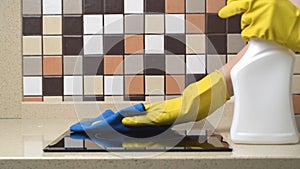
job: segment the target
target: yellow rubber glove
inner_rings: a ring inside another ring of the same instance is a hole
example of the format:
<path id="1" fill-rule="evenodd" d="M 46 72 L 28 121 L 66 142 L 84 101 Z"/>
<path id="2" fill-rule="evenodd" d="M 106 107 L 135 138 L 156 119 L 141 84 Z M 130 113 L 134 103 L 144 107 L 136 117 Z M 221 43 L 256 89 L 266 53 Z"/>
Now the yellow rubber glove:
<path id="1" fill-rule="evenodd" d="M 221 106 L 230 98 L 227 89 L 225 80 L 223 75 L 220 71 L 216 70 L 216 71 L 208 75 L 200 81 L 191 84 L 183 91 L 182 96 L 174 99 L 164 101 L 151 104 L 146 104 L 145 107 L 147 114 L 141 116 L 127 117 L 122 120 L 122 124 L 129 126 L 136 126 L 159 125 L 168 125 L 177 124 L 181 123 L 194 121 L 203 119 L 213 112 Z"/>
<path id="2" fill-rule="evenodd" d="M 222 18 L 227 18 L 233 16 L 237 14 L 243 13 L 241 20 L 242 38 L 247 41 L 251 38 L 261 38 L 274 41 L 281 45 L 296 51 L 300 52 L 300 10 L 293 4 L 288 0 L 228 0 L 227 5 L 219 11 L 219 16 Z"/>

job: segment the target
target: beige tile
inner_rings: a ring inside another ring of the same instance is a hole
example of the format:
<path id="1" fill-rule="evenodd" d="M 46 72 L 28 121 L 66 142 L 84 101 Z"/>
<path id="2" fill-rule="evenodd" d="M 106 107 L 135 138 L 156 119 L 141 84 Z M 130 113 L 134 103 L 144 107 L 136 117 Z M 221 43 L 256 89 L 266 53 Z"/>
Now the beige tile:
<path id="1" fill-rule="evenodd" d="M 104 98 L 106 103 L 110 102 L 114 103 L 119 102 L 124 102 L 124 97 L 122 96 L 105 96 L 105 98 Z"/>
<path id="2" fill-rule="evenodd" d="M 41 36 L 24 36 L 23 39 L 23 55 L 41 55 L 42 53 L 42 45 Z"/>
<path id="3" fill-rule="evenodd" d="M 85 76 L 84 79 L 84 94 L 87 95 L 102 95 L 103 93 L 103 76 Z"/>
<path id="4" fill-rule="evenodd" d="M 295 94 L 300 94 L 300 75 L 295 75 L 293 76 L 292 85 L 292 92 Z"/>
<path id="5" fill-rule="evenodd" d="M 145 33 L 164 33 L 164 15 L 156 15 L 152 14 L 154 15 L 146 15 L 145 18 Z"/>
<path id="6" fill-rule="evenodd" d="M 205 53 L 205 48 L 206 50 L 205 43 L 205 35 L 187 35 L 186 38 L 186 48 L 187 54 L 196 54 Z"/>
<path id="7" fill-rule="evenodd" d="M 300 55 L 296 55 L 296 57 L 294 65 L 294 73 L 300 74 Z"/>
<path id="8" fill-rule="evenodd" d="M 246 44 L 246 42 L 242 40 L 241 35 L 239 34 L 228 34 L 227 37 L 227 52 L 230 53 L 238 53 Z"/>
<path id="9" fill-rule="evenodd" d="M 62 17 L 60 16 L 44 16 L 43 19 L 43 34 L 48 35 L 58 34 L 62 34 Z"/>
<path id="10" fill-rule="evenodd" d="M 48 102 L 62 102 L 63 98 L 62 100 L 62 96 L 44 96 L 43 100 L 45 100 L 43 101 L 47 103 Z"/>
<path id="11" fill-rule="evenodd" d="M 164 94 L 164 76 L 146 76 L 145 79 L 145 84 L 146 94 L 151 95 L 160 94 Z"/>
<path id="12" fill-rule="evenodd" d="M 60 36 L 44 36 L 43 41 L 43 51 L 44 55 L 62 55 L 62 37 Z"/>
<path id="13" fill-rule="evenodd" d="M 153 103 L 157 102 L 164 101 L 164 96 L 146 96 L 146 103 Z"/>

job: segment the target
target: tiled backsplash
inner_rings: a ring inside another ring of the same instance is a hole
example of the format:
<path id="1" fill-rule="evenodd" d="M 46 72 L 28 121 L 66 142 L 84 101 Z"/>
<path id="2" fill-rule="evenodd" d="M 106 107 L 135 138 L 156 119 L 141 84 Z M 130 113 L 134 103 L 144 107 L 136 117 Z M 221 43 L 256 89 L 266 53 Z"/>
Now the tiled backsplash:
<path id="1" fill-rule="evenodd" d="M 106 101 L 118 98 L 122 100 L 149 101 L 167 99 L 178 96 L 187 85 L 201 79 L 207 74 L 225 64 L 230 57 L 238 52 L 246 44 L 241 39 L 239 34 L 240 30 L 239 21 L 241 16 L 236 16 L 227 20 L 220 19 L 217 14 L 220 8 L 225 5 L 225 0 L 23 0 L 23 83 L 24 101 L 42 101 L 46 102 L 57 101 Z"/>

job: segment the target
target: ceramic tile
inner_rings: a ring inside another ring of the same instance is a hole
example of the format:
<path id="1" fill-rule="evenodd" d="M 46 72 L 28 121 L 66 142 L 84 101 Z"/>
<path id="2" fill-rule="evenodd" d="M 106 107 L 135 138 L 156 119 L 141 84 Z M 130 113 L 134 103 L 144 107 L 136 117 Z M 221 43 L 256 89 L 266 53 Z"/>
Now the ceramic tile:
<path id="1" fill-rule="evenodd" d="M 225 6 L 226 2 L 226 0 L 207 0 L 206 3 L 206 9 L 207 13 L 218 13 L 221 8 Z"/>
<path id="2" fill-rule="evenodd" d="M 121 35 L 104 35 L 104 54 L 111 55 L 123 55 L 124 53 L 124 37 Z"/>
<path id="3" fill-rule="evenodd" d="M 123 14 L 124 12 L 124 0 L 104 0 L 105 2 L 104 10 L 107 15 L 109 13 L 114 14 Z"/>
<path id="4" fill-rule="evenodd" d="M 84 34 L 102 34 L 103 32 L 103 16 L 101 15 L 84 15 Z"/>
<path id="5" fill-rule="evenodd" d="M 95 102 L 104 101 L 104 96 L 100 95 L 102 96 L 97 96 L 99 95 L 95 96 L 85 96 L 83 97 L 83 101 L 94 101 Z"/>
<path id="6" fill-rule="evenodd" d="M 206 46 L 205 35 L 197 34 L 188 34 L 190 35 L 186 35 L 186 53 L 189 54 L 200 54 L 205 53 Z"/>
<path id="7" fill-rule="evenodd" d="M 104 74 L 106 75 L 123 74 L 123 56 L 121 55 L 115 55 L 117 56 L 111 55 L 105 55 L 104 58 Z"/>
<path id="8" fill-rule="evenodd" d="M 145 96 L 143 95 L 125 95 L 124 97 L 124 101 L 145 101 Z"/>
<path id="9" fill-rule="evenodd" d="M 42 33 L 42 17 L 23 17 L 23 35 L 27 36 L 34 35 L 41 35 Z"/>
<path id="10" fill-rule="evenodd" d="M 300 112 L 300 95 L 293 95 L 293 105 L 295 114 L 298 114 L 299 116 Z"/>
<path id="11" fill-rule="evenodd" d="M 55 34 L 57 35 L 62 34 L 62 17 L 60 16 L 44 16 L 43 19 L 43 34 L 46 35 L 55 35 Z"/>
<path id="12" fill-rule="evenodd" d="M 124 42 L 125 48 L 125 54 L 142 54 L 144 51 L 144 36 L 142 35 L 130 35 L 125 37 L 125 44 Z"/>
<path id="13" fill-rule="evenodd" d="M 143 55 L 125 55 L 124 61 L 125 71 L 124 73 L 127 74 L 134 74 L 132 75 L 139 74 L 143 74 L 144 70 Z"/>
<path id="14" fill-rule="evenodd" d="M 165 56 L 163 55 L 145 55 L 145 74 L 150 75 L 164 75 L 165 73 Z"/>
<path id="15" fill-rule="evenodd" d="M 83 45 L 83 40 L 82 36 L 64 36 L 63 39 L 63 54 L 66 55 L 80 55 L 78 54 L 82 53 Z"/>
<path id="16" fill-rule="evenodd" d="M 123 92 L 123 87 L 124 81 L 122 76 L 104 76 L 104 94 L 107 95 L 121 95 L 125 94 Z"/>
<path id="17" fill-rule="evenodd" d="M 84 95 L 103 95 L 103 76 L 84 76 Z"/>
<path id="18" fill-rule="evenodd" d="M 300 75 L 294 75 L 292 79 L 292 93 L 296 94 L 300 94 L 300 84 L 299 86 L 300 82 Z"/>
<path id="19" fill-rule="evenodd" d="M 205 33 L 205 14 L 187 14 L 186 17 L 186 33 Z"/>
<path id="20" fill-rule="evenodd" d="M 64 101 L 67 102 L 79 102 L 83 101 L 83 97 L 81 96 L 64 96 Z"/>
<path id="21" fill-rule="evenodd" d="M 167 95 L 174 94 L 182 94 L 180 93 L 184 90 L 185 84 L 185 76 L 183 75 L 167 75 L 166 78 L 166 93 Z"/>
<path id="22" fill-rule="evenodd" d="M 202 79 L 207 75 L 205 74 L 187 74 L 186 76 L 185 83 L 186 81 L 186 86 L 190 85 L 191 84 L 201 80 Z"/>
<path id="23" fill-rule="evenodd" d="M 63 78 L 61 76 L 57 77 L 50 77 L 44 76 L 43 79 L 43 96 L 62 96 L 63 94 Z"/>
<path id="24" fill-rule="evenodd" d="M 46 55 L 62 55 L 62 37 L 60 36 L 44 36 L 43 39 L 43 54 Z"/>
<path id="25" fill-rule="evenodd" d="M 226 55 L 208 55 L 207 58 L 207 72 L 210 73 L 216 70 L 216 69 L 220 69 L 226 62 Z"/>
<path id="26" fill-rule="evenodd" d="M 46 76 L 53 76 L 62 75 L 62 70 L 63 64 L 62 57 L 60 56 L 45 56 L 43 59 L 43 75 Z"/>
<path id="27" fill-rule="evenodd" d="M 164 33 L 164 15 L 160 14 L 150 14 L 152 15 L 148 14 L 150 15 L 145 15 L 145 33 L 150 34 L 156 33 L 154 34 L 158 33 Z"/>
<path id="28" fill-rule="evenodd" d="M 46 103 L 52 103 L 50 102 L 54 103 L 58 103 L 62 102 L 63 98 L 64 97 L 52 96 L 44 96 L 43 101 Z"/>
<path id="29" fill-rule="evenodd" d="M 166 58 L 166 73 L 169 74 L 185 74 L 185 56 L 183 55 L 167 55 Z"/>
<path id="30" fill-rule="evenodd" d="M 125 33 L 128 34 L 136 34 L 143 33 L 144 31 L 144 16 L 142 15 L 125 15 Z"/>
<path id="31" fill-rule="evenodd" d="M 164 93 L 164 89 L 165 83 L 164 76 L 145 76 L 145 93 L 148 95 L 164 95 L 165 91 Z"/>
<path id="32" fill-rule="evenodd" d="M 227 27 L 228 33 L 241 33 L 241 25 L 240 23 L 241 19 L 241 15 L 236 15 L 227 19 L 228 21 Z"/>
<path id="33" fill-rule="evenodd" d="M 43 14 L 62 14 L 62 0 L 43 0 Z"/>
<path id="34" fill-rule="evenodd" d="M 104 33 L 107 34 L 123 34 L 123 15 L 116 14 L 112 14 L 110 15 L 104 15 Z"/>
<path id="35" fill-rule="evenodd" d="M 87 14 L 102 14 L 104 11 L 104 0 L 84 0 L 84 13 Z"/>
<path id="36" fill-rule="evenodd" d="M 64 56 L 63 64 L 64 68 L 63 67 L 64 73 L 63 71 L 64 75 L 81 75 L 83 73 L 82 66 L 83 65 L 82 56 Z"/>
<path id="37" fill-rule="evenodd" d="M 227 53 L 238 53 L 246 44 L 246 42 L 242 40 L 242 38 L 240 34 L 228 34 L 227 37 Z"/>
<path id="38" fill-rule="evenodd" d="M 182 35 L 185 31 L 185 15 L 183 14 L 167 14 L 165 15 L 166 29 L 166 33 L 182 33 Z"/>
<path id="39" fill-rule="evenodd" d="M 30 76 L 37 75 L 42 75 L 42 58 L 40 57 L 23 57 L 23 75 L 27 76 L 30 75 L 28 76 L 32 75 Z"/>
<path id="40" fill-rule="evenodd" d="M 166 3 L 165 6 L 166 6 L 165 8 L 165 12 L 168 13 L 184 13 L 185 11 L 185 0 L 166 0 L 165 3 Z"/>
<path id="41" fill-rule="evenodd" d="M 64 95 L 82 95 L 83 93 L 83 87 L 82 89 L 83 81 L 82 76 L 64 76 Z"/>
<path id="42" fill-rule="evenodd" d="M 42 77 L 23 77 L 23 88 L 24 96 L 42 96 Z"/>
<path id="43" fill-rule="evenodd" d="M 205 74 L 206 72 L 206 64 L 205 55 L 187 55 L 186 58 L 186 70 L 187 74 Z"/>
<path id="44" fill-rule="evenodd" d="M 86 75 L 103 75 L 104 73 L 104 60 L 103 56 L 94 56 L 92 57 L 88 56 L 83 58 L 83 74 Z"/>
<path id="45" fill-rule="evenodd" d="M 125 79 L 125 94 L 128 95 L 144 95 L 144 76 L 138 75 L 136 76 L 126 76 Z"/>
<path id="46" fill-rule="evenodd" d="M 91 54 L 103 54 L 103 36 L 101 35 L 85 35 L 84 38 L 84 54 L 88 55 Z"/>
<path id="47" fill-rule="evenodd" d="M 165 36 L 164 45 L 165 53 L 168 54 L 185 54 L 186 52 L 186 45 L 185 35 L 183 34 L 173 34 Z"/>
<path id="48" fill-rule="evenodd" d="M 145 12 L 148 13 L 164 13 L 165 11 L 165 0 L 145 0 Z"/>
<path id="49" fill-rule="evenodd" d="M 226 54 L 227 52 L 227 38 L 226 34 L 222 35 L 218 34 L 211 34 L 213 35 L 209 35 L 205 36 L 207 37 L 206 43 L 207 45 L 206 52 L 209 54 Z"/>
<path id="50" fill-rule="evenodd" d="M 152 103 L 164 101 L 164 96 L 146 96 L 145 100 L 146 98 L 146 103 Z"/>
<path id="51" fill-rule="evenodd" d="M 205 0 L 186 0 L 186 13 L 205 13 Z"/>
<path id="52" fill-rule="evenodd" d="M 23 36 L 23 55 L 41 55 L 42 53 L 42 41 L 41 36 Z"/>
<path id="53" fill-rule="evenodd" d="M 63 34 L 66 35 L 82 35 L 83 33 L 83 19 L 81 15 L 67 15 L 69 16 L 64 16 L 63 19 Z"/>
<path id="54" fill-rule="evenodd" d="M 23 0 L 23 14 L 28 15 L 39 14 L 40 16 L 41 12 L 41 0 Z"/>
<path id="55" fill-rule="evenodd" d="M 152 54 L 157 54 L 164 53 L 164 36 L 162 35 L 145 35 L 145 53 Z"/>
<path id="56" fill-rule="evenodd" d="M 143 13 L 144 11 L 144 0 L 124 0 L 124 13 Z"/>
<path id="57" fill-rule="evenodd" d="M 64 14 L 82 14 L 82 9 L 83 3 L 82 5 L 83 0 L 63 0 L 63 10 Z"/>
<path id="58" fill-rule="evenodd" d="M 218 14 L 207 14 L 206 17 L 206 32 L 210 34 L 213 33 L 226 33 L 226 20 L 219 17 Z"/>
<path id="59" fill-rule="evenodd" d="M 299 74 L 300 74 L 300 55 L 296 55 L 294 66 L 294 71 L 292 72 Z"/>
<path id="60" fill-rule="evenodd" d="M 23 101 L 26 102 L 42 102 L 43 101 L 43 97 L 23 97 Z"/>

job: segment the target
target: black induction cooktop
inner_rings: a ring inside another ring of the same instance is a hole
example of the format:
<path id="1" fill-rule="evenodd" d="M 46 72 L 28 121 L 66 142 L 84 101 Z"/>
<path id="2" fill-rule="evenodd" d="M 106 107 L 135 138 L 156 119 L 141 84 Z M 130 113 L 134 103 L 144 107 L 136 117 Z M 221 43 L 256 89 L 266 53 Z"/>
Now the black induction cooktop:
<path id="1" fill-rule="evenodd" d="M 69 131 L 67 131 L 46 147 L 44 148 L 44 152 L 109 152 L 113 151 L 122 152 L 122 151 L 126 152 L 130 151 L 136 152 L 159 151 L 174 151 L 178 152 L 201 151 L 232 151 L 232 149 L 228 143 L 224 141 L 222 136 L 215 131 L 214 132 L 207 130 L 170 130 L 156 136 L 145 137 L 145 133 L 141 134 L 142 133 L 138 133 L 128 136 L 123 134 L 117 133 L 106 134 L 96 133 L 91 133 L 87 134 L 83 133 L 72 133 Z"/>

